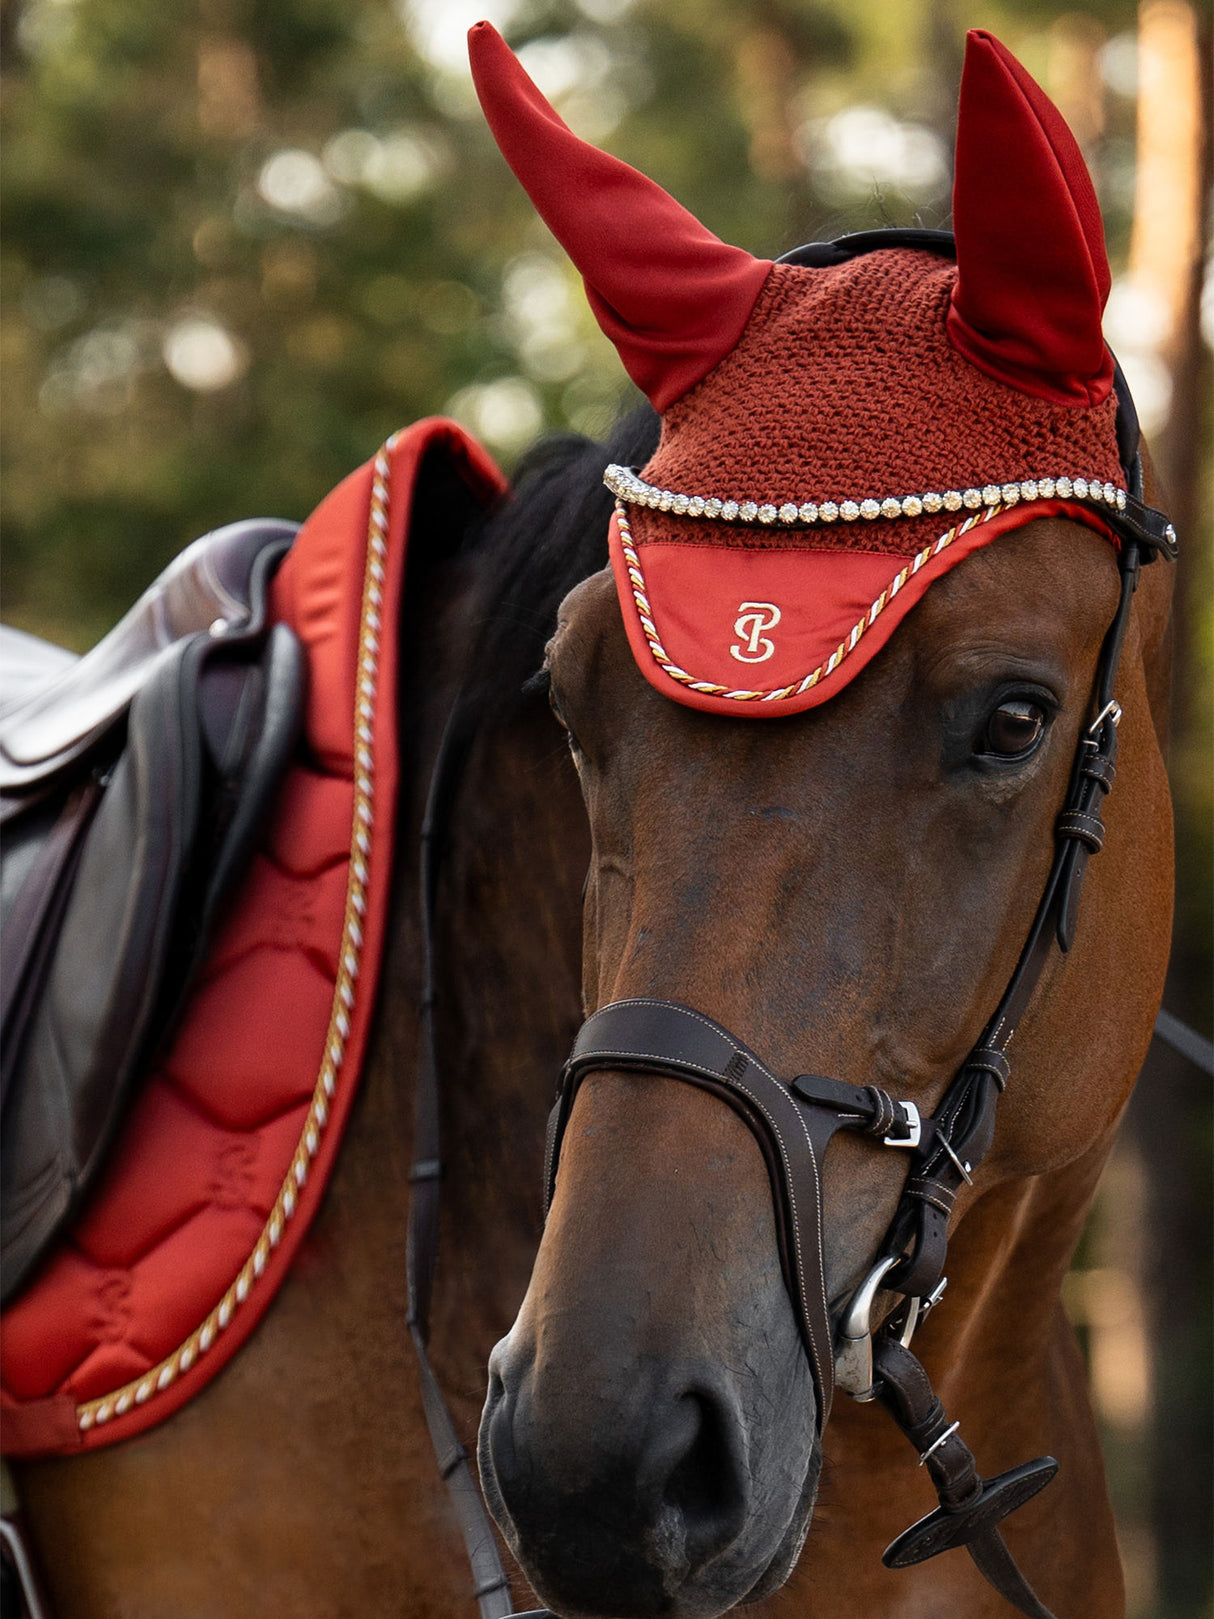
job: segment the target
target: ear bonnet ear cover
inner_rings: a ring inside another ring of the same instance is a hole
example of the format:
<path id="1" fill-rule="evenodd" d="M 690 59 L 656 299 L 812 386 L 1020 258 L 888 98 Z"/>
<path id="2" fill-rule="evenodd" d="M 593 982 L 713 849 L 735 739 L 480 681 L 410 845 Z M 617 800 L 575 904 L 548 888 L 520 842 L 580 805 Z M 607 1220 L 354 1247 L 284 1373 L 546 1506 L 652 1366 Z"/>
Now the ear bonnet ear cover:
<path id="1" fill-rule="evenodd" d="M 660 187 L 624 163 L 578 139 L 551 108 L 492 25 L 481 22 L 469 32 L 469 55 L 478 94 L 496 141 L 540 213 L 585 278 L 587 296 L 599 324 L 616 347 L 629 374 L 660 412 L 697 382 L 737 343 L 772 264 L 721 242 Z"/>
<path id="2" fill-rule="evenodd" d="M 489 24 L 478 24 L 469 39 L 477 88 L 502 151 L 584 276 L 594 311 L 662 415 L 662 441 L 637 483 L 611 474 L 620 501 L 611 525 L 611 555 L 628 639 L 644 676 L 667 697 L 712 711 L 753 717 L 792 713 L 826 701 L 868 662 L 935 578 L 1012 526 L 1059 513 L 1107 533 L 1098 508 L 1122 484 L 1109 356 L 1099 329 L 1109 278 L 1098 209 L 1081 155 L 1061 116 L 1005 48 L 983 32 L 968 35 L 958 131 L 955 209 L 958 264 L 906 247 L 874 251 L 829 268 L 771 264 L 720 243 L 654 183 L 577 139 L 557 117 Z"/>
<path id="3" fill-rule="evenodd" d="M 959 271 L 947 319 L 948 338 L 955 348 L 980 369 L 1034 396 L 1069 404 L 1095 405 L 1107 397 L 1113 381 L 1113 359 L 1103 340 L 1101 318 L 1111 285 L 1100 212 L 1092 183 L 1078 146 L 1058 111 L 1004 45 L 978 29 L 969 35 L 960 95 L 954 193 L 954 213 Z"/>

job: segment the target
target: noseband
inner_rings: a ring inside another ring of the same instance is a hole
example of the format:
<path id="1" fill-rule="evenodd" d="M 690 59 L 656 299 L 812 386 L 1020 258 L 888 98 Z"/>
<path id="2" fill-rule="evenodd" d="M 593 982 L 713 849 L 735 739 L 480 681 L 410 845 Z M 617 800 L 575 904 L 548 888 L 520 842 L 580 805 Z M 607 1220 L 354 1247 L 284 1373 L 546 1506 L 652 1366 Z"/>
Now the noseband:
<path id="1" fill-rule="evenodd" d="M 809 1073 L 781 1079 L 735 1035 L 698 1011 L 663 999 L 622 1000 L 602 1007 L 583 1024 L 564 1069 L 549 1124 L 545 1176 L 546 1205 L 553 1195 L 563 1136 L 581 1081 L 595 1070 L 638 1071 L 691 1084 L 726 1101 L 750 1128 L 762 1151 L 771 1184 L 782 1269 L 813 1376 L 820 1435 L 837 1387 L 858 1401 L 880 1400 L 917 1450 L 937 1489 L 940 1506 L 899 1536 L 883 1554 L 888 1567 L 906 1567 L 963 1544 L 990 1584 L 1031 1619 L 1053 1619 L 1018 1570 L 998 1529 L 999 1522 L 1050 1482 L 1059 1464 L 1045 1456 L 986 1480 L 909 1347 L 915 1328 L 944 1292 L 949 1222 L 956 1197 L 981 1164 L 993 1139 L 997 1103 L 1011 1076 L 1010 1043 L 1055 942 L 1064 953 L 1073 941 L 1080 888 L 1089 857 L 1103 846 L 1102 800 L 1113 785 L 1120 709 L 1113 692 L 1141 560 L 1174 553 L 1175 537 L 1165 518 L 1141 504 L 1141 465 L 1136 450 L 1130 465 L 1131 510 L 1112 518 L 1119 530 L 1120 600 L 1095 672 L 1094 716 L 1077 745 L 1066 801 L 1055 825 L 1057 849 L 1027 940 L 997 1009 L 930 1117 L 875 1085 L 860 1087 Z M 832 1321 L 823 1279 L 821 1166 L 831 1138 L 846 1129 L 910 1156 L 906 1182 L 877 1260 L 837 1323 Z M 901 1295 L 901 1302 L 874 1327 L 874 1306 L 879 1293 Z"/>

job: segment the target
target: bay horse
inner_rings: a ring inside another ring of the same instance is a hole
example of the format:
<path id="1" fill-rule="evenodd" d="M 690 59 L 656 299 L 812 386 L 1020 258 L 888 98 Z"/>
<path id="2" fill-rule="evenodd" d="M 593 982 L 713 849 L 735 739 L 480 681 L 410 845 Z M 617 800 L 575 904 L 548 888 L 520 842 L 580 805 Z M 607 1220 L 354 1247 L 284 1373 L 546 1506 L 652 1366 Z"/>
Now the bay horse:
<path id="1" fill-rule="evenodd" d="M 720 1614 L 735 1606 L 798 1618 L 1007 1613 L 1007 1601 L 960 1556 L 891 1572 L 880 1549 L 932 1502 L 903 1442 L 877 1412 L 839 1400 L 827 1426 L 787 1273 L 787 1247 L 757 1136 L 723 1098 L 619 1064 L 587 1073 L 565 1118 L 550 1213 L 541 1223 L 542 1137 L 554 1079 L 583 1014 L 620 1001 L 677 1002 L 730 1029 L 779 1074 L 817 1073 L 855 1089 L 889 1086 L 902 1123 L 930 1118 L 1012 974 L 1052 864 L 1055 819 L 1092 713 L 1094 678 L 1120 599 L 1108 538 L 1071 512 L 1044 511 L 945 571 L 831 700 L 763 720 L 671 702 L 637 655 L 606 554 L 612 504 L 602 469 L 646 464 L 665 440 L 669 402 L 655 384 L 663 425 L 646 409 L 603 447 L 566 441 L 543 452 L 484 532 L 419 551 L 401 625 L 405 779 L 400 848 L 416 846 L 444 718 L 457 701 L 476 717 L 470 757 L 450 817 L 439 897 L 439 1035 L 448 1162 L 431 1353 L 463 1438 L 471 1444 L 493 1342 L 479 1456 L 486 1496 L 527 1577 L 512 1593 L 570 1616 Z M 61 1615 L 396 1614 L 433 1619 L 471 1610 L 459 1539 L 434 1471 L 405 1323 L 404 1199 L 421 980 L 416 869 L 402 860 L 375 1044 L 329 1194 L 271 1314 L 223 1376 L 167 1424 L 117 1448 L 22 1466 L 17 1482 Z M 1050 955 L 1022 1026 L 993 1144 L 957 1200 L 948 1294 L 914 1341 L 933 1383 L 990 1471 L 1048 1450 L 1064 1480 L 1011 1518 L 1006 1537 L 1033 1587 L 1062 1619 L 1106 1619 L 1124 1606 L 1095 1427 L 1058 1290 L 1150 1033 L 1162 986 L 1170 925 L 1171 843 L 1165 770 L 1169 570 L 1143 571 L 1117 666 L 1120 753 L 1103 854 L 1091 868 L 1071 949 Z M 907 1160 L 844 1133 L 822 1163 L 822 1244 L 825 1308 L 837 1319 L 868 1275 L 902 1196 Z"/>
<path id="2" fill-rule="evenodd" d="M 1035 524 L 954 570 L 837 707 L 761 729 L 664 704 L 636 674 L 601 565 L 610 499 L 598 479 L 604 459 L 643 459 L 657 437 L 648 411 L 604 445 L 549 445 L 472 550 L 426 569 L 411 585 L 403 640 L 418 650 L 399 702 L 415 718 L 401 848 L 415 843 L 442 716 L 469 658 L 480 724 L 452 819 L 440 902 L 440 1041 L 448 1166 L 432 1357 L 466 1443 L 475 1436 L 490 1349 L 526 1304 L 498 1357 L 535 1355 L 531 1374 L 570 1467 L 611 1471 L 613 1423 L 589 1426 L 610 1398 L 626 1403 L 637 1368 L 669 1363 L 702 1382 L 684 1406 L 705 1414 L 681 1488 L 705 1523 L 728 1511 L 727 1430 L 706 1420 L 726 1376 L 753 1446 L 809 1448 L 813 1399 L 780 1273 L 766 1173 L 752 1138 L 727 1107 L 695 1092 L 617 1074 L 586 1080 L 538 1258 L 543 1127 L 555 1073 L 580 1019 L 579 940 L 586 869 L 584 992 L 588 1006 L 624 993 L 671 994 L 712 1009 L 765 1051 L 796 1050 L 811 1030 L 819 1065 L 859 1081 L 896 1063 L 927 1106 L 1015 951 L 1049 852 L 1048 823 L 1116 585 L 1100 540 L 1052 547 L 1053 523 Z M 226 1373 L 168 1424 L 112 1450 L 22 1465 L 18 1486 L 58 1612 L 67 1619 L 173 1613 L 379 1614 L 444 1619 L 472 1608 L 460 1540 L 435 1472 L 404 1322 L 403 1184 L 411 1154 L 410 1096 L 419 998 L 416 866 L 401 861 L 385 994 L 371 1060 L 327 1198 L 272 1312 Z M 1022 1091 L 1006 1099 L 999 1137 L 950 1250 L 951 1296 L 920 1336 L 934 1382 L 994 1468 L 1045 1448 L 1064 1464 L 1058 1499 L 1022 1509 L 1007 1531 L 1034 1585 L 1062 1615 L 1116 1615 L 1124 1601 L 1097 1435 L 1059 1288 L 1146 1045 L 1166 959 L 1171 878 L 1166 776 L 1169 570 L 1144 572 L 1121 680 L 1123 753 L 1106 854 L 1093 870 L 1076 948 L 1055 966 L 1021 1046 Z M 798 1562 L 789 1584 L 748 1610 L 763 1615 L 1003 1614 L 1007 1608 L 961 1557 L 891 1573 L 879 1550 L 929 1500 L 897 1434 L 871 1408 L 840 1402 L 811 1477 L 775 1456 L 790 1502 L 769 1517 L 785 1535 L 769 1580 Z M 939 717 L 993 660 L 1019 668 L 1026 645 L 1047 657 L 1070 712 L 1058 747 L 1019 796 L 1031 806 L 1011 848 L 1000 847 L 1006 786 L 982 782 L 972 822 L 949 828 Z M 842 1140 L 826 1181 L 832 1293 L 845 1294 L 872 1254 L 901 1172 Z M 549 663 L 591 804 L 591 845 L 574 760 L 533 678 L 568 586 Z M 562 1502 L 550 1547 L 603 1545 L 633 1501 L 621 1485 L 582 1539 Z M 632 1528 L 591 1569 L 606 1613 Z M 432 672 L 451 643 L 466 649 L 440 683 Z M 516 1575 L 516 1604 L 536 1600 Z"/>

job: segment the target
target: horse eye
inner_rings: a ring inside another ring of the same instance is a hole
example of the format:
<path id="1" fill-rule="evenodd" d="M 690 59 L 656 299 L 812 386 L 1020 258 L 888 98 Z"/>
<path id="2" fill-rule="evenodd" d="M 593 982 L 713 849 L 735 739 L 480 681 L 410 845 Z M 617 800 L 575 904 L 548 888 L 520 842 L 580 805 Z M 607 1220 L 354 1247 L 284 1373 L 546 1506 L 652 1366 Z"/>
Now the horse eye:
<path id="1" fill-rule="evenodd" d="M 1008 699 L 1001 703 L 988 718 L 979 746 L 979 752 L 1004 758 L 1020 757 L 1032 750 L 1040 740 L 1044 732 L 1046 719 L 1045 711 L 1040 704 L 1025 699 Z"/>

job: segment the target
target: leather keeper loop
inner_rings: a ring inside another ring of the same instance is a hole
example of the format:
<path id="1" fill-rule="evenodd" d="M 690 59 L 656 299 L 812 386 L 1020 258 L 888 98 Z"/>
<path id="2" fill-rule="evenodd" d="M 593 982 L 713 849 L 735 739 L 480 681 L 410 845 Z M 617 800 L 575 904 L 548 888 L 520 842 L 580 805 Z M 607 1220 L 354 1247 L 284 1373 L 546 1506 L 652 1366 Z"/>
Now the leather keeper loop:
<path id="1" fill-rule="evenodd" d="M 946 1217 L 951 1214 L 956 1195 L 954 1191 L 934 1177 L 925 1177 L 915 1176 L 909 1178 L 905 1184 L 904 1195 L 922 1200 L 934 1207 Z"/>
<path id="2" fill-rule="evenodd" d="M 873 1116 L 864 1126 L 864 1133 L 878 1137 L 886 1136 L 895 1123 L 896 1113 L 894 1102 L 889 1093 L 874 1084 L 864 1087 L 863 1095 L 870 1100 L 873 1108 Z"/>
<path id="3" fill-rule="evenodd" d="M 1056 825 L 1057 836 L 1065 838 L 1074 838 L 1084 843 L 1091 852 L 1099 852 L 1103 846 L 1104 836 L 1104 825 L 1099 814 L 1073 810 L 1069 810 L 1061 814 Z"/>
<path id="4" fill-rule="evenodd" d="M 999 1048 L 979 1046 L 971 1052 L 965 1063 L 965 1068 L 991 1072 L 994 1077 L 999 1090 L 1002 1094 L 1010 1078 L 1011 1070 L 1010 1061 Z"/>
<path id="5" fill-rule="evenodd" d="M 1092 753 L 1083 759 L 1080 769 L 1081 775 L 1096 781 L 1106 793 L 1112 788 L 1116 774 L 1116 765 L 1111 757 L 1098 753 Z"/>

